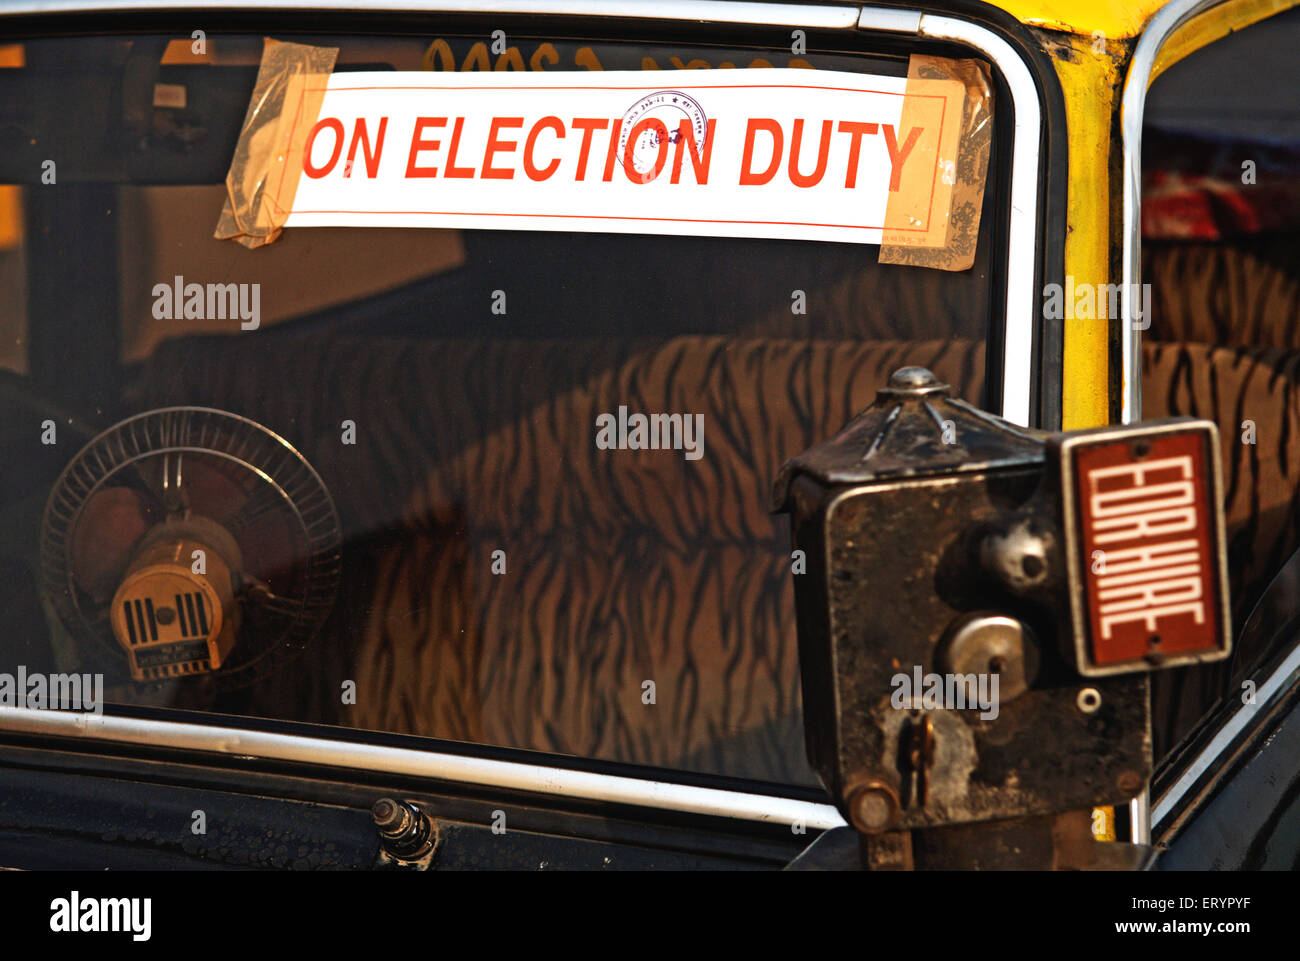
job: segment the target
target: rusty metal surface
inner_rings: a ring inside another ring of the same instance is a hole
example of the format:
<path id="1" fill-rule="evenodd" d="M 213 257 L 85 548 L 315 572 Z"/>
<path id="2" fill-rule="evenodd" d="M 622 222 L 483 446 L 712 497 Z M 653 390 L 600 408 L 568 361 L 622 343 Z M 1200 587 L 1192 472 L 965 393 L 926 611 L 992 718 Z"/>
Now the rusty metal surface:
<path id="1" fill-rule="evenodd" d="M 836 435 L 787 463 L 777 483 L 773 503 L 791 512 L 794 548 L 806 552 L 807 573 L 794 575 L 807 746 L 811 763 L 851 824 L 878 839 L 886 833 L 1017 818 L 1122 803 L 1139 793 L 1152 770 L 1147 677 L 1143 674 L 1083 679 L 1074 665 L 1059 489 L 1046 461 L 1045 435 L 1033 435 L 951 399 L 926 371 L 912 368 L 897 372 L 875 403 Z M 993 676 L 1008 672 L 1008 688 L 991 712 L 896 698 L 900 675 L 923 678 L 979 665 L 992 693 Z"/>
<path id="2" fill-rule="evenodd" d="M 998 586 L 977 564 L 968 545 L 970 529 L 1005 515 L 1037 480 L 1037 473 L 1016 471 L 957 480 L 938 479 L 884 488 L 875 486 L 833 496 L 822 531 L 828 545 L 824 597 L 815 596 L 819 574 L 810 555 L 809 574 L 796 579 L 796 593 L 828 608 L 827 634 L 800 644 L 801 669 L 820 689 L 832 688 L 831 701 L 804 694 L 811 736 L 834 745 L 831 755 L 813 761 L 838 798 L 852 781 L 867 777 L 893 786 L 901 801 L 898 825 L 908 827 L 976 821 L 1125 801 L 1137 792 L 1121 789 L 1120 776 L 1135 771 L 1139 787 L 1150 771 L 1146 678 L 1135 675 L 1091 680 L 1085 685 L 1054 643 L 1040 644 L 1038 673 L 1030 690 L 999 704 L 997 718 L 983 721 L 974 711 L 896 709 L 891 678 L 901 672 L 944 673 L 943 641 L 953 620 L 974 611 L 1012 612 L 1041 638 L 1053 638 L 1058 630 L 1055 618 Z M 920 773 L 908 760 L 911 729 L 925 719 L 933 723 L 933 761 Z M 1078 691 L 1088 685 L 1101 692 L 1101 706 L 1089 713 L 1079 708 Z M 801 548 L 806 529 L 795 540 Z"/>
<path id="3" fill-rule="evenodd" d="M 1010 870 L 1033 869 L 1070 870 L 1140 870 L 1150 863 L 1154 852 L 1148 846 L 1097 841 L 1090 834 L 1091 817 L 1088 811 L 1071 811 L 1059 814 L 1021 818 L 978 825 L 961 825 L 914 833 L 913 854 L 914 868 L 918 870 Z"/>
<path id="4" fill-rule="evenodd" d="M 887 479 L 971 472 L 1043 461 L 1044 451 L 1040 432 L 1015 427 L 950 395 L 951 389 L 921 367 L 902 368 L 891 378 L 890 386 L 879 390 L 877 401 L 849 422 L 836 434 L 787 461 L 777 476 L 772 499 L 772 510 L 787 510 L 791 482 L 796 475 L 811 475 L 826 484 L 850 484 Z"/>
<path id="5" fill-rule="evenodd" d="M 375 865 L 422 871 L 429 870 L 440 842 L 441 832 L 438 824 L 415 802 L 384 797 L 375 802 L 371 809 L 371 816 L 378 831 L 380 845 Z"/>

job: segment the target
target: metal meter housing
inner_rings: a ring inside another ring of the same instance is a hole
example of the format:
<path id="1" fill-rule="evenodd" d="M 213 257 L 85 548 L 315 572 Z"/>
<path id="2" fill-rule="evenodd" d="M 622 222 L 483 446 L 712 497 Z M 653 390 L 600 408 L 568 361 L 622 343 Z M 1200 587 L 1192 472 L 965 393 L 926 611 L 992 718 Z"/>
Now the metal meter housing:
<path id="1" fill-rule="evenodd" d="M 849 822 L 865 833 L 943 826 L 1080 809 L 1128 801 L 1143 790 L 1152 768 L 1148 682 L 1149 660 L 1090 676 L 1076 636 L 1079 579 L 1076 531 L 1068 529 L 1062 479 L 1061 436 L 1019 428 L 958 399 L 926 369 L 902 368 L 878 394 L 876 401 L 832 437 L 785 463 L 775 483 L 772 509 L 791 513 L 793 549 L 803 552 L 807 572 L 794 575 L 807 749 L 810 761 Z M 996 708 L 971 707 L 972 676 L 991 692 L 997 675 Z M 1182 422 L 1183 430 L 1204 431 L 1205 422 Z M 1218 491 L 1211 482 L 1199 494 Z"/>

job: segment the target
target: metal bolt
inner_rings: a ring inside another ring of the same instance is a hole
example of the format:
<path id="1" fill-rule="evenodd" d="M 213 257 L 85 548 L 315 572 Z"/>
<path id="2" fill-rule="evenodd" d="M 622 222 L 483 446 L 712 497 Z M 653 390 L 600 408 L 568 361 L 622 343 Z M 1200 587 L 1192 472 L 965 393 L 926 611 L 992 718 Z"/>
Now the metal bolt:
<path id="1" fill-rule="evenodd" d="M 878 398 L 918 398 L 934 395 L 949 395 L 952 387 L 939 381 L 932 372 L 922 367 L 909 366 L 898 369 L 890 377 L 886 386 L 878 390 Z"/>
<path id="2" fill-rule="evenodd" d="M 1102 699 L 1099 691 L 1093 687 L 1085 687 L 1079 691 L 1076 701 L 1077 707 L 1082 713 L 1089 714 L 1093 713 L 1100 707 Z"/>
<path id="3" fill-rule="evenodd" d="M 427 861 L 438 844 L 438 826 L 413 803 L 385 797 L 376 801 L 371 808 L 372 818 L 378 830 L 381 844 L 381 857 L 402 865 L 413 866 L 422 871 L 427 865 Z"/>
<path id="4" fill-rule="evenodd" d="M 1051 535 L 1034 530 L 1030 523 L 1022 521 L 1007 529 L 994 531 L 983 537 L 978 547 L 980 563 L 986 570 L 1016 593 L 1027 593 L 1039 588 L 1048 581 L 1051 570 L 1049 559 L 1053 548 Z"/>
<path id="5" fill-rule="evenodd" d="M 381 833 L 390 836 L 399 836 L 409 829 L 413 817 L 410 811 L 404 806 L 389 798 L 380 798 L 372 807 L 371 812 L 374 822 Z"/>
<path id="6" fill-rule="evenodd" d="M 889 786 L 879 782 L 871 782 L 854 790 L 849 799 L 848 807 L 852 824 L 861 833 L 878 833 L 889 829 L 896 823 L 899 811 L 899 802 L 896 794 Z"/>
<path id="7" fill-rule="evenodd" d="M 1037 675 L 1039 657 L 1036 641 L 1027 625 L 1011 617 L 987 614 L 971 614 L 957 619 L 949 628 L 941 644 L 940 657 L 945 670 L 960 675 L 988 672 L 999 674 L 999 697 L 1002 702 L 1009 702 L 1029 690 Z"/>
<path id="8" fill-rule="evenodd" d="M 889 387 L 900 389 L 928 387 L 934 385 L 937 381 L 933 373 L 924 367 L 916 366 L 908 366 L 896 370 L 889 379 Z"/>
<path id="9" fill-rule="evenodd" d="M 1142 784 L 1142 778 L 1138 773 L 1130 770 L 1125 770 L 1119 775 L 1117 781 L 1117 785 L 1119 789 L 1126 794 L 1135 795 L 1141 790 Z"/>

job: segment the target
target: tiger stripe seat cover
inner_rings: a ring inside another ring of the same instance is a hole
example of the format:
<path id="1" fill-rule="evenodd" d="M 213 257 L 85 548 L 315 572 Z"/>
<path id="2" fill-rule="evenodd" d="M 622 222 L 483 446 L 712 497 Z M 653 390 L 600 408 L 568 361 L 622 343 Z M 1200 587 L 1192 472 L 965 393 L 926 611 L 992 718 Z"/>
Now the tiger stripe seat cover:
<path id="1" fill-rule="evenodd" d="M 909 364 L 927 365 L 969 399 L 981 395 L 984 345 L 973 341 L 860 341 L 684 336 L 648 345 L 595 340 L 306 338 L 280 335 L 255 345 L 244 338 L 190 338 L 165 344 L 153 357 L 140 406 L 191 403 L 223 407 L 270 425 L 304 450 L 336 497 L 348 542 L 343 593 L 328 627 L 300 663 L 257 686 L 241 709 L 373 729 L 666 766 L 682 765 L 753 778 L 811 780 L 802 749 L 788 520 L 766 512 L 771 481 L 784 460 L 833 432 L 868 403 L 894 369 Z M 1232 431 L 1223 430 L 1234 597 L 1245 597 L 1298 541 L 1295 480 L 1297 352 L 1151 343 L 1144 345 L 1146 416 L 1193 413 L 1232 425 L 1252 418 L 1264 443 L 1245 448 Z M 597 416 L 629 412 L 703 414 L 703 456 L 689 461 L 680 450 L 599 450 L 595 444 Z M 357 681 L 357 704 L 338 704 L 339 679 Z M 339 424 L 356 422 L 356 444 L 340 444 Z"/>
<path id="2" fill-rule="evenodd" d="M 967 397 L 978 397 L 983 383 L 984 345 L 969 341 L 833 341 L 687 335 L 647 346 L 596 341 L 302 338 L 278 336 L 256 346 L 241 338 L 196 338 L 163 345 L 149 364 L 147 405 L 187 403 L 218 405 L 273 426 L 303 450 L 334 494 L 348 542 L 343 595 L 323 635 L 298 664 L 258 686 L 244 710 L 302 715 L 367 728 L 660 765 L 684 765 L 755 778 L 812 780 L 803 757 L 788 520 L 768 514 L 771 483 L 784 460 L 832 432 L 869 403 L 893 370 L 912 363 L 929 366 Z M 703 453 L 692 461 L 680 450 L 599 450 L 595 442 L 597 417 L 623 406 L 634 412 L 703 414 Z M 357 681 L 357 704 L 337 705 L 338 678 Z M 356 444 L 340 444 L 339 423 L 356 423 Z M 303 405 L 324 384 L 338 385 L 322 402 Z M 494 551 L 504 551 L 505 574 L 492 574 Z"/>

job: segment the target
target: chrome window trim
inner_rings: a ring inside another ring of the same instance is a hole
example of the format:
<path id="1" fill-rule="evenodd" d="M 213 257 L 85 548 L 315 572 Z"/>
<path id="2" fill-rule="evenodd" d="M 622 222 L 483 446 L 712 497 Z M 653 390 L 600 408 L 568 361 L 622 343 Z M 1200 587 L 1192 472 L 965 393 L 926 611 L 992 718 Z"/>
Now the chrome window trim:
<path id="1" fill-rule="evenodd" d="M 1142 133 L 1146 100 L 1157 55 L 1174 32 L 1188 20 L 1228 0 L 1172 0 L 1154 15 L 1144 28 L 1134 49 L 1121 98 L 1122 168 L 1122 279 L 1124 295 L 1121 299 L 1121 385 L 1120 420 L 1123 425 L 1142 421 L 1142 357 L 1141 330 L 1134 326 L 1136 304 L 1140 296 L 1141 270 L 1141 217 Z M 1153 826 L 1157 827 L 1189 786 L 1185 776 L 1150 809 L 1149 790 L 1131 803 L 1131 819 L 1135 839 L 1148 844 Z M 1231 723 L 1245 722 L 1244 712 L 1240 712 Z M 1216 740 L 1216 754 L 1226 748 Z M 1150 318 L 1146 317 L 1143 322 L 1149 327 Z"/>
<path id="2" fill-rule="evenodd" d="M 987 56 L 1001 72 L 1011 93 L 1014 122 L 1008 268 L 1004 339 L 1002 416 L 1020 426 L 1029 425 L 1037 253 L 1041 115 L 1037 86 L 1025 61 L 995 32 L 974 22 L 903 9 L 704 0 L 345 0 L 283 0 L 274 4 L 227 0 L 172 0 L 166 4 L 141 0 L 12 0 L 0 7 L 0 20 L 17 15 L 92 13 L 113 11 L 193 13 L 331 8 L 344 12 L 422 12 L 566 15 L 762 25 L 886 32 L 964 44 Z M 0 730 L 159 746 L 405 774 L 547 794 L 758 821 L 793 823 L 800 819 L 808 828 L 825 829 L 846 825 L 834 806 L 785 798 L 523 764 L 299 736 L 259 733 L 210 725 L 0 708 Z"/>
<path id="3" fill-rule="evenodd" d="M 1001 417 L 1019 426 L 1030 426 L 1034 320 L 1038 314 L 1035 287 L 1039 233 L 1040 148 L 1042 121 L 1037 86 L 1028 67 L 1012 46 L 991 30 L 970 21 L 909 10 L 863 7 L 859 28 L 912 34 L 924 38 L 959 43 L 979 51 L 999 68 L 1011 92 L 1014 120 L 1006 291 L 1004 326 Z"/>
<path id="4" fill-rule="evenodd" d="M 1131 60 L 1122 95 L 1121 110 L 1123 187 L 1122 204 L 1123 230 L 1122 279 L 1125 296 L 1121 298 L 1121 424 L 1136 423 L 1142 419 L 1141 362 L 1141 335 L 1133 325 L 1141 275 L 1141 148 L 1145 103 L 1156 58 L 1171 34 L 1190 19 L 1227 0 L 1172 0 L 1152 17 L 1140 35 Z M 1149 327 L 1150 317 L 1143 320 Z"/>
<path id="5" fill-rule="evenodd" d="M 807 5 L 761 2 L 731 2 L 727 0 L 281 0 L 257 2 L 242 0 L 48 0 L 6 0 L 0 7 L 0 16 L 12 14 L 50 14 L 134 11 L 169 12 L 318 10 L 325 7 L 342 12 L 411 12 L 557 16 L 577 16 L 770 25 L 823 29 L 851 29 L 857 24 L 858 10 L 855 6 Z"/>
<path id="6" fill-rule="evenodd" d="M 10 732 L 160 748 L 219 753 L 232 756 L 286 762 L 305 762 L 327 767 L 369 773 L 375 772 L 534 793 L 569 799 L 629 805 L 773 824 L 802 825 L 815 831 L 844 826 L 845 822 L 833 805 L 778 796 L 758 794 L 525 763 L 211 725 L 26 708 L 0 707 L 0 729 Z"/>
<path id="7" fill-rule="evenodd" d="M 1164 823 L 1177 808 L 1181 800 L 1201 779 L 1204 774 L 1218 764 L 1255 717 L 1273 706 L 1278 697 L 1292 685 L 1300 671 L 1300 646 L 1297 646 L 1256 691 L 1254 703 L 1241 706 L 1218 731 L 1210 743 L 1187 767 L 1177 781 L 1158 798 L 1152 812 L 1152 822 L 1157 829 L 1163 828 Z"/>

